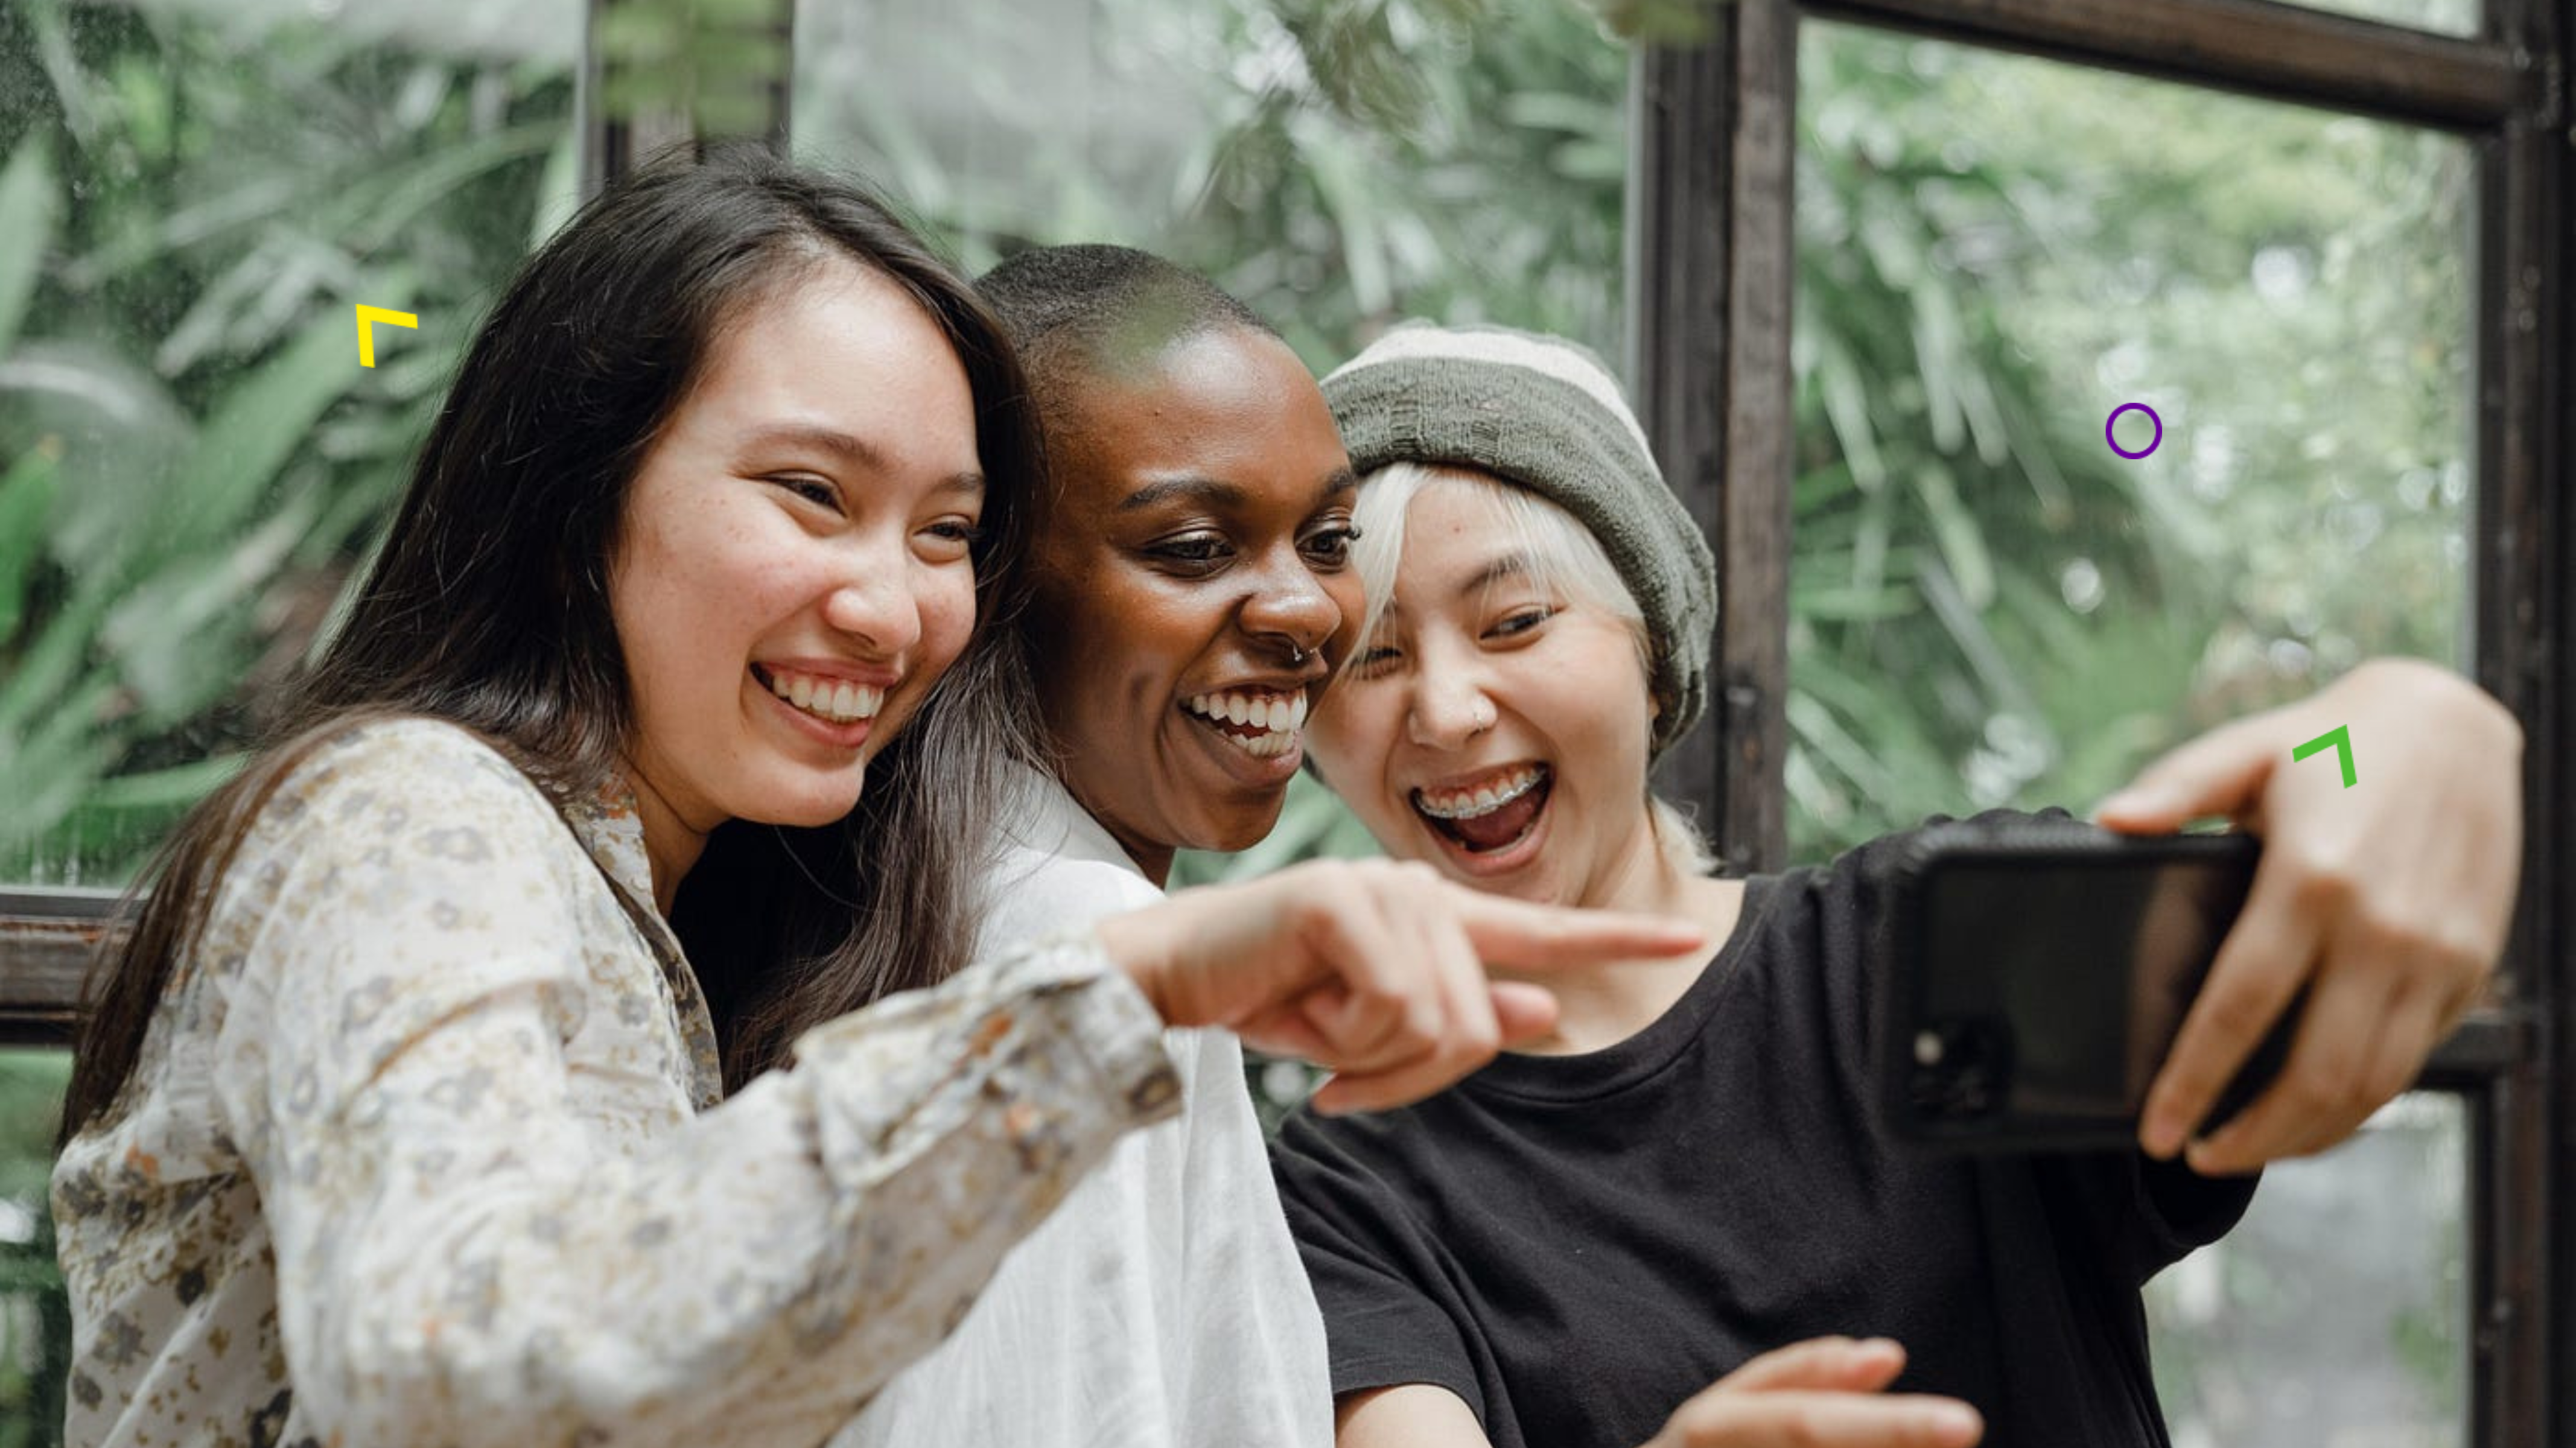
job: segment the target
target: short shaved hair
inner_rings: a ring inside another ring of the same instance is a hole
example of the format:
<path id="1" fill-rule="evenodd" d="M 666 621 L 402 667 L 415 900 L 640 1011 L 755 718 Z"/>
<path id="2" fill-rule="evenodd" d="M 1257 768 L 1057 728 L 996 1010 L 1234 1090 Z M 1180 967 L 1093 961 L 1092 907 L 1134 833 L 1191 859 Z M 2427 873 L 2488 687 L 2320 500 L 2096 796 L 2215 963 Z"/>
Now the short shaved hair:
<path id="1" fill-rule="evenodd" d="M 1082 379 L 1120 376 L 1141 371 L 1173 343 L 1209 332 L 1241 327 L 1276 339 L 1279 333 L 1249 307 L 1200 274 L 1145 251 L 1106 243 L 1039 247 L 1018 253 L 984 275 L 976 285 L 1003 322 L 1027 375 L 1044 425 L 1051 431 Z"/>

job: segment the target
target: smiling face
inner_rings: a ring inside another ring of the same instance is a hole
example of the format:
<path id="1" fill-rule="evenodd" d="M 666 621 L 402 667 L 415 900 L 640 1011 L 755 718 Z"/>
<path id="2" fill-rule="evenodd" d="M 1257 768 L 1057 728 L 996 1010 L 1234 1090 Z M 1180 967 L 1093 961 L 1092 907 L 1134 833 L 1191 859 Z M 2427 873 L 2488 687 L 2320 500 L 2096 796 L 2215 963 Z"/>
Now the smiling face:
<path id="1" fill-rule="evenodd" d="M 1388 605 L 1313 721 L 1311 745 L 1320 771 L 1391 856 L 1427 861 L 1447 875 L 1481 889 L 1552 903 L 1599 903 L 1619 898 L 1622 886 L 1663 869 L 1646 803 L 1652 704 L 1634 624 L 1563 585 L 1570 569 L 1545 553 L 1543 535 L 1513 522 L 1500 485 L 1480 474 L 1442 472 L 1409 501 Z"/>
<path id="2" fill-rule="evenodd" d="M 1163 878 L 1176 847 L 1242 850 L 1269 833 L 1302 757 L 1302 728 L 1315 692 L 1347 651 L 1364 600 L 1346 559 L 1355 481 L 1320 389 L 1284 342 L 1248 328 L 1226 327 L 1185 336 L 1133 371 L 1081 378 L 1068 405 L 1048 423 L 1057 491 L 1033 553 L 1032 661 L 1049 730 L 1064 750 L 1066 786 L 1154 878 Z"/>
<path id="3" fill-rule="evenodd" d="M 773 287 L 717 334 L 696 384 L 662 428 L 629 488 L 611 565 L 610 602 L 632 692 L 633 728 L 625 747 L 660 896 L 674 890 L 707 832 L 731 817 L 812 827 L 844 817 L 858 799 L 866 767 L 965 645 L 974 621 L 974 568 L 968 551 L 984 502 L 971 386 L 933 318 L 886 276 L 835 257 Z"/>

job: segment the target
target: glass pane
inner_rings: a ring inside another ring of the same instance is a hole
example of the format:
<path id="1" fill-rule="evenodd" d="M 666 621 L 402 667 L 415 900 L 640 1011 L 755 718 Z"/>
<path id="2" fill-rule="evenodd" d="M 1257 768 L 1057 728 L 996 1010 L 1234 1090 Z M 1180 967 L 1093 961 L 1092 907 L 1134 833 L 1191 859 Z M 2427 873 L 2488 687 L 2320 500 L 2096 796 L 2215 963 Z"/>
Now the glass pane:
<path id="1" fill-rule="evenodd" d="M 576 183 L 571 84 L 585 0 L 188 0 L 13 0 L 0 33 L 0 779 L 0 882 L 113 885 L 123 880 L 174 816 L 226 774 L 351 575 L 481 306 L 528 246 L 570 206 Z M 414 327 L 374 326 L 375 366 L 359 365 L 355 308 L 364 304 L 412 314 Z"/>
<path id="2" fill-rule="evenodd" d="M 58 1443 L 65 1410 L 63 1394 L 71 1359 L 69 1312 L 56 1263 L 48 1194 L 54 1136 L 70 1057 L 55 1050 L 0 1049 L 0 1444 L 29 1445 Z"/>
<path id="3" fill-rule="evenodd" d="M 1931 814 L 1997 805 L 2087 807 L 2159 751 L 2213 723 L 2298 696 L 2375 652 L 2463 660 L 2468 622 L 2471 157 L 2462 141 L 2397 127 L 1846 27 L 1812 25 L 1802 36 L 1789 784 L 1794 858 L 1811 858 Z M 2272 1172 L 2242 1228 L 2156 1285 L 2158 1376 L 2181 1446 L 2460 1443 L 2466 1364 L 2461 1266 L 2466 1175 L 2458 1101 L 2405 1101 L 2338 1152 Z"/>
<path id="4" fill-rule="evenodd" d="M 2170 1269 L 2148 1289 L 2148 1306 L 2158 1383 L 2177 1448 L 2431 1448 L 2465 1442 L 2468 1290 L 2466 1256 L 2467 1106 L 2457 1097 L 2412 1094 L 2389 1105 L 2354 1139 L 2325 1156 L 2270 1170 L 2245 1218 L 2230 1236 Z"/>
<path id="5" fill-rule="evenodd" d="M 1486 319 L 1565 332 L 1617 355 L 1627 52 L 1573 5 L 1475 6 L 1420 0 L 1325 8 L 1277 0 L 1051 0 L 1042 4 L 958 4 L 953 0 L 805 0 L 799 7 L 794 129 L 801 157 L 865 170 L 953 244 L 974 271 L 1025 245 L 1100 240 L 1144 247 L 1206 272 L 1269 319 L 1317 369 L 1337 364 L 1395 318 Z"/>
<path id="6" fill-rule="evenodd" d="M 2477 35 L 2481 28 L 2483 0 L 2286 0 L 2295 5 L 2436 33 L 2465 37 Z"/>
<path id="7" fill-rule="evenodd" d="M 2471 155 L 2458 138 L 1930 42 L 1819 24 L 1802 41 L 1796 358 L 1798 432 L 1788 781 L 1794 858 L 1811 858 L 1936 812 L 2003 804 L 2088 806 L 2157 753 L 2209 724 L 2306 693 L 2372 653 L 2464 659 L 2468 593 Z"/>
<path id="8" fill-rule="evenodd" d="M 803 0 L 798 9 L 794 127 L 801 158 L 865 171 L 979 272 L 1023 245 L 1101 240 L 1146 248 L 1207 273 L 1270 321 L 1318 372 L 1340 363 L 1394 319 L 1489 320 L 1569 334 L 1618 357 L 1628 51 L 1576 6 L 1402 0 L 1362 7 L 1317 7 L 1286 0 L 1055 0 L 1039 4 L 958 4 L 953 0 Z M 1267 868 L 1314 853 L 1373 853 L 1365 834 L 1327 792 L 1301 777 L 1271 841 L 1235 860 L 1184 856 L 1175 877 L 1183 883 Z"/>

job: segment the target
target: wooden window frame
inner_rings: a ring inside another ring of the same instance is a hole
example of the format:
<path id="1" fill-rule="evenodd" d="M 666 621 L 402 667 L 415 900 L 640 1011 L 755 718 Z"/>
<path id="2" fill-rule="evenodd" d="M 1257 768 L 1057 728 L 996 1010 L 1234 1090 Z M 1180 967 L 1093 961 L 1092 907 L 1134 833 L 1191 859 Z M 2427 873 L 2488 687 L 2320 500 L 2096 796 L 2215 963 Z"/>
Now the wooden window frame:
<path id="1" fill-rule="evenodd" d="M 2469 1442 L 2482 1448 L 2576 1442 L 2576 1251 L 2559 1249 L 2547 1228 L 2562 1204 L 2576 1204 L 2576 1074 L 2557 1065 L 2558 1043 L 2576 1040 L 2569 911 L 2576 900 L 2576 676 L 2565 632 L 2576 615 L 2576 459 L 2570 459 L 2576 313 L 2568 272 L 2576 257 L 2576 142 L 2567 102 L 2576 0 L 2490 0 L 2477 37 L 2448 37 L 2261 0 L 1740 0 L 1718 6 L 1705 43 L 1640 51 L 1633 76 L 1629 358 L 1650 439 L 1720 561 L 1722 594 L 1711 717 L 1668 759 L 1663 783 L 1711 822 L 1720 854 L 1735 869 L 1775 869 L 1785 863 L 1792 381 L 1789 363 L 1798 27 L 1813 16 L 2443 130 L 2471 144 L 2476 166 L 2473 676 L 2513 710 L 2526 732 L 2524 882 L 2497 997 L 2439 1050 L 2419 1084 L 2460 1095 L 2469 1106 Z"/>

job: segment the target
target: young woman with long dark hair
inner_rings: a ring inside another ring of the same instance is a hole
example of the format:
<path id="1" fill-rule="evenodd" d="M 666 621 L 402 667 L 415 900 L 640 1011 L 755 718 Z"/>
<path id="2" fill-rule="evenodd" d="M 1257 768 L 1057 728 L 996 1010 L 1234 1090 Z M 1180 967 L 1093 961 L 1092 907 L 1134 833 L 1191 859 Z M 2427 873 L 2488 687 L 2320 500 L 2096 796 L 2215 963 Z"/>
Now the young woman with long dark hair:
<path id="1" fill-rule="evenodd" d="M 1019 704 L 1008 655 L 975 627 L 1007 612 L 1040 455 L 1011 352 L 974 294 L 865 194 L 757 156 L 654 168 L 596 199 L 524 267 L 479 330 L 351 614 L 252 765 L 176 830 L 129 942 L 109 961 L 73 1078 L 53 1199 L 77 1332 L 70 1442 L 815 1444 L 961 1317 L 999 1260 L 1124 1133 L 1176 1109 L 1165 1026 L 1220 1025 L 1340 1069 L 1326 1104 L 1375 1107 L 1432 1090 L 1553 1019 L 1544 991 L 1486 984 L 1481 968 L 1693 948 L 1686 926 L 1495 903 L 1398 869 L 1327 867 L 1129 913 L 965 967 L 995 779 Z M 667 922 L 687 880 L 712 890 Z"/>

